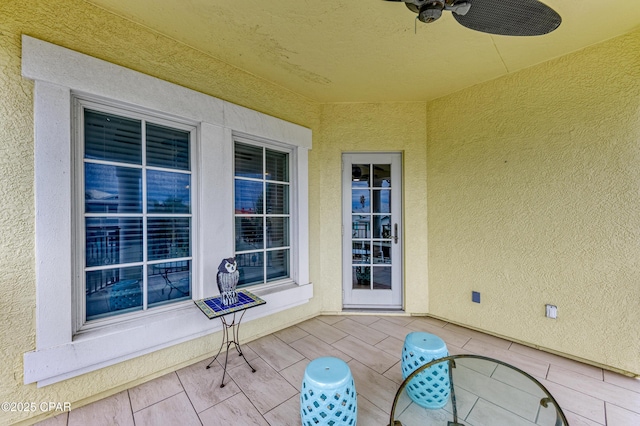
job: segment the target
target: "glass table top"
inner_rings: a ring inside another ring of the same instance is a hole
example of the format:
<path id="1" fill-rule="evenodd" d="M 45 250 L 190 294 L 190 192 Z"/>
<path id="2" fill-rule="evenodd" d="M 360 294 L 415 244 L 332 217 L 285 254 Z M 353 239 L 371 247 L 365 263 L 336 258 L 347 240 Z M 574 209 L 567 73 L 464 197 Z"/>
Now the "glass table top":
<path id="1" fill-rule="evenodd" d="M 567 425 L 566 417 L 551 394 L 538 380 L 520 369 L 498 360 L 474 355 L 455 355 L 436 360 L 422 366 L 409 375 L 398 389 L 391 412 L 390 426 L 412 426 L 416 425 L 471 426 L 492 425 L 526 426 L 545 425 L 558 426 Z M 432 403 L 429 394 L 437 391 L 444 395 L 440 402 Z M 434 388 L 434 377 L 440 378 Z M 442 370 L 447 380 L 442 380 Z"/>

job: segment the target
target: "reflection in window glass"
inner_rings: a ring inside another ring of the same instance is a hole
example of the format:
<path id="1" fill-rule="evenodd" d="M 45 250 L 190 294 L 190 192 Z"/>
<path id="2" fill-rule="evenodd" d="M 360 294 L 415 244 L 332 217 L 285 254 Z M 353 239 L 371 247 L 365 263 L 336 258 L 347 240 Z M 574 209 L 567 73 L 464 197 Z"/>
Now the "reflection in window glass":
<path id="1" fill-rule="evenodd" d="M 385 188 L 391 186 L 391 164 L 375 164 L 372 166 L 374 173 L 373 186 L 380 188 L 380 187 Z"/>
<path id="2" fill-rule="evenodd" d="M 252 252 L 254 253 L 236 254 L 236 260 L 238 268 L 240 274 L 238 286 L 245 285 L 262 283 L 265 282 L 264 259 L 264 252 Z"/>
<path id="3" fill-rule="evenodd" d="M 142 267 L 115 268 L 87 271 L 85 276 L 86 292 L 86 317 L 87 321 L 108 317 L 117 314 L 139 311 L 143 309 L 142 284 L 143 286 Z"/>
<path id="4" fill-rule="evenodd" d="M 146 160 L 148 166 L 167 168 L 182 170 L 190 170 L 189 132 L 158 125 L 147 123 L 146 130 L 147 144 Z"/>
<path id="5" fill-rule="evenodd" d="M 182 261 L 175 261 L 151 264 L 148 268 L 148 303 L 149 307 L 158 306 L 177 301 L 190 299 L 191 269 L 191 261 L 186 260 Z"/>
<path id="6" fill-rule="evenodd" d="M 91 163 L 85 163 L 85 192 L 85 213 L 142 213 L 142 170 L 138 168 L 121 167 L 110 165 Z"/>
<path id="7" fill-rule="evenodd" d="M 290 153 L 271 149 L 261 146 L 236 142 L 235 147 L 234 195 L 235 215 L 235 253 L 240 273 L 239 285 L 247 285 L 258 284 L 290 277 L 290 238 L 291 232 L 289 167 Z"/>
<path id="8" fill-rule="evenodd" d="M 240 179 L 235 179 L 235 214 L 264 214 L 264 202 L 263 189 L 264 185 L 262 181 L 251 181 Z"/>
<path id="9" fill-rule="evenodd" d="M 352 192 L 352 213 L 370 213 L 370 191 L 366 190 L 354 189 Z"/>
<path id="10" fill-rule="evenodd" d="M 289 185 L 266 183 L 266 214 L 289 214 Z"/>
<path id="11" fill-rule="evenodd" d="M 352 188 L 365 188 L 369 187 L 370 175 L 370 164 L 353 164 L 352 167 Z"/>
<path id="12" fill-rule="evenodd" d="M 235 143 L 235 176 L 240 177 L 260 179 L 264 178 L 263 171 L 264 170 L 263 163 L 263 148 L 240 143 Z"/>
<path id="13" fill-rule="evenodd" d="M 354 266 L 352 269 L 352 289 L 371 289 L 371 266 Z"/>
<path id="14" fill-rule="evenodd" d="M 391 213 L 391 190 L 373 190 L 373 213 Z"/>
<path id="15" fill-rule="evenodd" d="M 86 266 L 90 267 L 139 262 L 143 260 L 143 227 L 141 218 L 116 218 L 112 217 L 102 218 L 92 218 L 85 219 L 86 236 L 85 241 L 85 247 Z"/>
<path id="16" fill-rule="evenodd" d="M 289 182 L 288 154 L 287 153 L 270 150 L 266 150 L 266 164 L 265 168 L 266 172 L 266 176 L 268 180 L 284 182 Z"/>
<path id="17" fill-rule="evenodd" d="M 368 215 L 352 215 L 352 238 L 356 239 L 365 238 L 371 238 L 371 217 Z"/>
<path id="18" fill-rule="evenodd" d="M 141 121 L 122 117 L 116 115 L 103 113 L 86 109 L 84 115 L 84 158 L 89 159 L 136 164 L 140 165 L 142 161 Z"/>
<path id="19" fill-rule="evenodd" d="M 149 213 L 190 213 L 190 184 L 191 174 L 178 173 L 150 170 L 147 173 L 147 208 Z"/>
<path id="20" fill-rule="evenodd" d="M 108 113 L 84 109 L 83 171 L 84 201 L 85 210 L 82 230 L 84 237 L 85 319 L 89 321 L 142 310 L 191 297 L 191 210 L 190 131 L 148 123 L 143 119 L 131 119 Z M 144 142 L 142 126 L 146 129 Z"/>
<path id="21" fill-rule="evenodd" d="M 191 255 L 190 232 L 190 223 L 191 219 L 187 217 L 171 218 L 173 217 L 153 217 L 148 219 L 148 256 L 149 260 L 154 260 L 189 257 Z"/>
<path id="22" fill-rule="evenodd" d="M 357 264 L 366 264 L 370 263 L 370 243 L 367 241 L 352 241 L 352 263 Z"/>
<path id="23" fill-rule="evenodd" d="M 262 250 L 264 247 L 263 243 L 264 239 L 264 218 L 261 216 L 236 216 L 235 221 L 235 234 L 236 246 L 235 250 L 238 252 L 243 251 Z"/>
<path id="24" fill-rule="evenodd" d="M 387 215 L 373 215 L 373 238 L 389 239 L 392 237 L 391 230 L 391 216 Z"/>
<path id="25" fill-rule="evenodd" d="M 377 289 L 387 290 L 391 289 L 391 267 L 385 267 L 373 267 L 373 274 L 372 285 L 374 290 Z"/>

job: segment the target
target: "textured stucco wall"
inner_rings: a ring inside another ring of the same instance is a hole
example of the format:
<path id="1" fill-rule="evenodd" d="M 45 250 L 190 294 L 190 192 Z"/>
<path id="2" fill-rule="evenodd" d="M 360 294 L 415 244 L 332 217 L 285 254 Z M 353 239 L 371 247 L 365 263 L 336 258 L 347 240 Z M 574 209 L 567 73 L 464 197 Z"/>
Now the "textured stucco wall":
<path id="1" fill-rule="evenodd" d="M 640 373 L 638 325 L 640 321 L 638 274 L 640 216 L 635 213 L 639 204 L 640 76 L 640 33 L 636 33 L 430 103 L 349 104 L 319 105 L 79 0 L 3 0 L 0 5 L 0 252 L 3 323 L 0 327 L 0 401 L 72 401 L 76 407 L 209 355 L 220 336 L 206 337 L 43 388 L 23 384 L 22 354 L 35 348 L 35 316 L 32 83 L 20 77 L 20 35 L 24 33 L 311 128 L 314 132 L 314 148 L 310 154 L 310 268 L 316 296 L 310 304 L 243 326 L 243 337 L 249 340 L 321 311 L 339 311 L 341 283 L 340 222 L 340 154 L 345 151 L 402 151 L 404 155 L 405 261 L 406 311 L 431 314 L 617 368 Z M 554 321 L 543 318 L 544 302 L 559 305 L 559 319 Z M 29 414 L 0 414 L 0 425 L 25 419 Z M 482 291 L 482 305 L 470 303 L 471 289 Z M 427 242 L 427 199 L 429 222 Z M 427 282 L 427 254 L 430 266 Z"/>
<path id="2" fill-rule="evenodd" d="M 43 388 L 23 384 L 23 354 L 35 349 L 35 275 L 34 230 L 33 83 L 21 77 L 21 34 L 25 34 L 130 68 L 268 114 L 317 130 L 320 116 L 320 106 L 300 96 L 248 74 L 79 0 L 3 0 L 0 4 L 0 153 L 0 233 L 2 240 L 0 247 L 0 286 L 2 293 L 0 304 L 3 320 L 0 330 L 0 401 L 41 402 L 45 401 L 70 402 L 76 407 L 210 355 L 220 336 L 215 335 L 182 344 Z M 243 325 L 243 338 L 249 340 L 321 312 L 320 298 L 315 298 L 310 304 Z M 318 237 L 318 197 L 310 197 L 310 241 Z M 0 413 L 0 424 L 14 423 L 42 412 L 30 413 Z M 312 167 L 309 181 L 315 186 L 317 169 Z M 311 279 L 317 276 L 318 266 L 311 264 Z M 323 294 L 319 284 L 315 289 L 316 294 Z M 317 249 L 312 246 L 310 251 L 317 256 Z"/>
<path id="3" fill-rule="evenodd" d="M 342 251 L 338 249 L 342 246 L 341 227 L 341 153 L 346 152 L 368 151 L 373 152 L 403 152 L 404 240 L 404 253 L 405 311 L 415 313 L 425 313 L 428 299 L 426 254 L 427 246 L 426 211 L 426 103 L 355 104 L 333 104 L 323 105 L 322 111 L 319 143 L 315 147 L 315 160 L 323 163 L 320 174 L 321 224 L 320 246 L 322 254 L 320 272 L 325 288 L 323 305 L 326 311 L 339 311 L 343 308 L 341 295 L 342 287 Z"/>
<path id="4" fill-rule="evenodd" d="M 428 104 L 428 183 L 430 314 L 615 368 L 640 375 L 640 32 L 635 32 L 489 83 L 482 84 Z M 558 320 L 544 318 L 545 303 L 558 305 Z M 471 290 L 481 291 L 482 304 L 471 303 Z"/>

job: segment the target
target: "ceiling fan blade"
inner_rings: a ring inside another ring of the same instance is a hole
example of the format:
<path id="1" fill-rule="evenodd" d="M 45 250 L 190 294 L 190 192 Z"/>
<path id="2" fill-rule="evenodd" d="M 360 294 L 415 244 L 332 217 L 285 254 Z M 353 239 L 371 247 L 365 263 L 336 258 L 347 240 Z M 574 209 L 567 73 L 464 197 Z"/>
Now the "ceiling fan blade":
<path id="1" fill-rule="evenodd" d="M 531 36 L 547 34 L 553 31 L 561 24 L 562 20 L 557 12 L 537 0 L 470 0 L 471 6 L 468 12 L 464 15 L 452 14 L 457 21 L 462 25 L 473 30 L 493 34 L 511 36 Z"/>

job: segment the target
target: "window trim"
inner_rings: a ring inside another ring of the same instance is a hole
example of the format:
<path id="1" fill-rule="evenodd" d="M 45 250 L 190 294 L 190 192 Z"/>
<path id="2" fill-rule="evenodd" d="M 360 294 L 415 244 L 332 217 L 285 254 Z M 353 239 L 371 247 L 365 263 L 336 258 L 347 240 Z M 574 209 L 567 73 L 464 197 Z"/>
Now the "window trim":
<path id="1" fill-rule="evenodd" d="M 297 184 L 297 223 L 292 232 L 298 246 L 297 271 L 293 281 L 254 291 L 268 302 L 246 313 L 245 321 L 264 317 L 308 302 L 314 293 L 309 277 L 308 204 L 308 152 L 311 148 L 312 133 L 309 129 L 113 64 L 24 35 L 22 39 L 22 76 L 34 81 L 34 121 L 35 219 L 36 330 L 35 349 L 24 354 L 24 384 L 36 382 L 41 387 L 219 331 L 222 327 L 209 321 L 191 302 L 166 311 L 73 335 L 72 288 L 74 270 L 72 214 L 72 94 L 79 94 L 165 115 L 169 118 L 198 123 L 198 159 L 199 205 L 194 215 L 203 218 L 195 231 L 200 237 L 193 254 L 203 260 L 196 269 L 200 281 L 193 284 L 193 299 L 217 294 L 215 274 L 219 260 L 233 253 L 232 189 L 233 181 L 232 165 L 233 135 L 239 134 L 281 143 L 292 147 L 296 156 L 294 180 Z M 218 235 L 229 235 L 221 240 Z"/>

